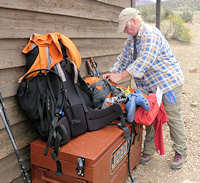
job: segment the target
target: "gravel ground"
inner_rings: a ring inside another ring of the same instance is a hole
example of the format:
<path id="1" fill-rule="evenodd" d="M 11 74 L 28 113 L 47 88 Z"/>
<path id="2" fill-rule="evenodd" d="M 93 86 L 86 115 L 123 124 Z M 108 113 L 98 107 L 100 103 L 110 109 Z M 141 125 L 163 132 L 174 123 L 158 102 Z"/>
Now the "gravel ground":
<path id="1" fill-rule="evenodd" d="M 168 126 L 167 124 L 163 127 L 165 151 L 165 155 L 161 156 L 157 154 L 154 155 L 152 160 L 146 165 L 138 165 L 136 169 L 133 172 L 133 176 L 136 177 L 136 183 L 173 183 L 200 183 L 200 59 L 200 15 L 196 14 L 194 18 L 193 23 L 189 24 L 190 31 L 193 37 L 190 44 L 181 43 L 176 41 L 170 41 L 170 44 L 173 50 L 173 51 L 180 63 L 185 77 L 185 83 L 183 88 L 182 107 L 182 112 L 186 129 L 188 153 L 187 160 L 182 169 L 173 171 L 169 167 L 170 163 L 174 155 L 174 153 L 171 148 L 172 144 L 169 134 Z M 131 181 L 127 180 L 126 182 L 128 183 Z"/>

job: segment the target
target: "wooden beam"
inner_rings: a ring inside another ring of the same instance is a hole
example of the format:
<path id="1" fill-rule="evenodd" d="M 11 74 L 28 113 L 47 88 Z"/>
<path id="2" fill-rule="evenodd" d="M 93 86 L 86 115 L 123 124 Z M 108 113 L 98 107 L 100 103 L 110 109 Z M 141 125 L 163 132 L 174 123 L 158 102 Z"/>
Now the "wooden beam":
<path id="1" fill-rule="evenodd" d="M 161 9 L 161 0 L 157 0 L 156 5 L 156 26 L 159 30 L 160 28 L 160 23 Z"/>
<path id="2" fill-rule="evenodd" d="M 135 8 L 136 6 L 136 0 L 130 0 L 131 2 L 131 7 Z"/>

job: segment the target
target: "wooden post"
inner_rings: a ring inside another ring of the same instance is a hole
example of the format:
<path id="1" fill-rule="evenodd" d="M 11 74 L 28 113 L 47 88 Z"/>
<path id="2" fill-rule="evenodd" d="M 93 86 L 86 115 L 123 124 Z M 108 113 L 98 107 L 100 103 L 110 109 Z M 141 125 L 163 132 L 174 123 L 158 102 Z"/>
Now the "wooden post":
<path id="1" fill-rule="evenodd" d="M 159 30 L 160 28 L 160 22 L 161 8 L 161 0 L 157 0 L 156 5 L 156 26 Z"/>
<path id="2" fill-rule="evenodd" d="M 136 0 L 130 0 L 131 2 L 131 7 L 134 7 L 135 9 L 136 5 Z"/>

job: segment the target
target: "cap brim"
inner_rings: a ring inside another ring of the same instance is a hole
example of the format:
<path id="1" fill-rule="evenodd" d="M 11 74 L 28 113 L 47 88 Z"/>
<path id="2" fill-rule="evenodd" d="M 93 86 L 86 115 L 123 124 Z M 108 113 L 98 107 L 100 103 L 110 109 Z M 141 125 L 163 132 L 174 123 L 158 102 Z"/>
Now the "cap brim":
<path id="1" fill-rule="evenodd" d="M 118 32 L 121 33 L 123 33 L 126 26 L 126 21 L 121 21 L 123 22 L 119 22 L 118 28 Z"/>

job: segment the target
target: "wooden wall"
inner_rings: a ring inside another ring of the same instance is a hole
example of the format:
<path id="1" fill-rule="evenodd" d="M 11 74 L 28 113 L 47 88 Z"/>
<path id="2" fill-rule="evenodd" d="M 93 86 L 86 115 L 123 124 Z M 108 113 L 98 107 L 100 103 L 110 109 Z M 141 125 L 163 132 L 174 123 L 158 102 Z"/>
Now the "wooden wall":
<path id="1" fill-rule="evenodd" d="M 125 36 L 117 33 L 117 22 L 120 11 L 125 7 L 129 7 L 132 1 L 128 0 L 58 0 L 60 1 L 52 0 L 19 0 L 8 0 L 6 1 L 0 0 L 0 92 L 2 93 L 5 103 L 9 120 L 21 153 L 27 162 L 27 166 L 30 166 L 29 157 L 29 145 L 37 136 L 32 128 L 31 130 L 30 124 L 18 106 L 15 97 L 18 85 L 17 80 L 24 72 L 25 59 L 21 52 L 32 33 L 38 33 L 43 34 L 51 32 L 58 32 L 63 34 L 72 39 L 72 40 L 78 48 L 82 57 L 83 62 L 86 57 L 95 57 L 100 72 L 106 72 L 115 60 L 121 49 L 125 40 Z M 22 182 L 15 154 L 8 136 L 2 122 L 0 120 L 0 182 L 5 183 L 13 182 L 14 183 Z M 81 74 L 85 76 L 85 65 L 82 63 Z"/>

